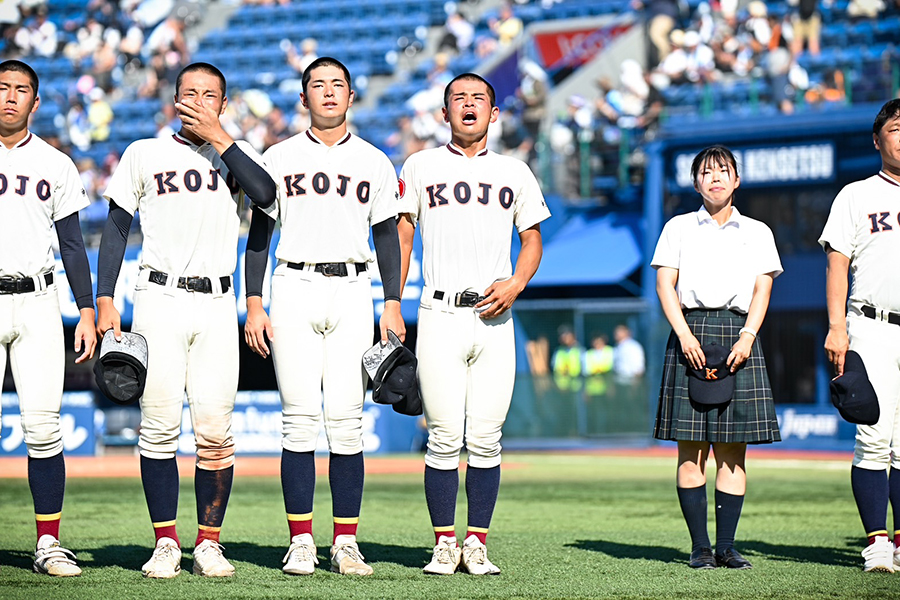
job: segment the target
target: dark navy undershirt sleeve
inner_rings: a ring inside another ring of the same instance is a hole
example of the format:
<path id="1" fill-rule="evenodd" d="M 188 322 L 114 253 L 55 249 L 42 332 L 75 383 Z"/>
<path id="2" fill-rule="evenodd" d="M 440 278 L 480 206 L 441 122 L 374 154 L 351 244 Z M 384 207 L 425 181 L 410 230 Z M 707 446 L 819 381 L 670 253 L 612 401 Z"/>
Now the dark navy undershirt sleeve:
<path id="1" fill-rule="evenodd" d="M 114 201 L 110 200 L 110 209 L 101 240 L 98 259 L 98 274 L 97 297 L 113 297 L 117 280 L 125 252 L 128 235 L 133 218 L 126 210 L 116 205 Z"/>
<path id="2" fill-rule="evenodd" d="M 276 197 L 276 188 L 275 183 L 263 167 L 254 161 L 241 150 L 237 144 L 233 142 L 220 157 L 226 165 L 246 194 L 255 205 L 265 208 L 273 204 Z"/>
<path id="3" fill-rule="evenodd" d="M 59 242 L 61 257 L 69 284 L 79 310 L 94 307 L 90 269 L 85 250 L 80 224 L 79 215 L 75 212 L 55 222 L 56 230 Z"/>
<path id="4" fill-rule="evenodd" d="M 255 206 L 252 210 L 251 224 L 249 230 L 245 258 L 245 279 L 246 297 L 257 296 L 262 296 L 262 290 L 269 253 L 269 248 L 275 225 L 275 221 L 269 218 Z"/>
<path id="5" fill-rule="evenodd" d="M 400 273 L 401 269 L 400 248 L 396 218 L 389 218 L 372 226 L 372 229 L 377 261 L 382 280 L 385 301 L 390 300 L 400 301 Z"/>

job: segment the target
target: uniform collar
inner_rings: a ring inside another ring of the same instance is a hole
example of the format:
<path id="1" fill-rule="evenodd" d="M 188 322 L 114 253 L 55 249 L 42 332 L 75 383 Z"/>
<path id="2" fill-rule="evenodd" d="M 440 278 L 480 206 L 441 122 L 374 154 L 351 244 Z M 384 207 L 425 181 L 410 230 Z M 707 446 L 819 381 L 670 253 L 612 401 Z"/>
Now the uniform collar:
<path id="1" fill-rule="evenodd" d="M 698 224 L 703 224 L 707 222 L 714 224 L 718 227 L 718 225 L 705 208 L 705 206 L 701 206 L 697 213 L 697 218 Z M 721 227 L 731 225 L 739 227 L 742 216 L 736 207 L 732 205 L 732 212 L 730 218 Z"/>
<path id="2" fill-rule="evenodd" d="M 313 133 L 311 129 L 307 129 L 305 133 L 308 139 L 314 143 L 323 145 L 327 145 L 321 140 Z M 342 145 L 348 142 L 353 135 L 348 131 L 334 146 Z"/>
<path id="3" fill-rule="evenodd" d="M 900 187 L 900 183 L 899 183 L 894 179 L 890 177 L 883 171 L 879 171 L 878 175 L 881 179 L 890 184 L 897 187 Z"/>
<path id="4" fill-rule="evenodd" d="M 196 144 L 176 131 L 172 137 L 177 143 L 191 147 L 193 149 L 197 149 L 207 144 L 207 142 L 202 143 L 204 144 L 198 145 Z"/>
<path id="5" fill-rule="evenodd" d="M 447 150 L 454 154 L 462 156 L 468 158 L 468 156 L 460 149 L 451 142 L 446 145 Z M 484 148 L 484 149 L 480 151 L 474 156 L 471 158 L 486 156 L 488 152 L 488 148 Z"/>
<path id="6" fill-rule="evenodd" d="M 25 137 L 21 140 L 14 146 L 11 148 L 6 148 L 4 145 L 0 144 L 0 148 L 2 148 L 8 152 L 25 146 L 27 144 L 33 140 L 34 134 L 27 130 Z"/>

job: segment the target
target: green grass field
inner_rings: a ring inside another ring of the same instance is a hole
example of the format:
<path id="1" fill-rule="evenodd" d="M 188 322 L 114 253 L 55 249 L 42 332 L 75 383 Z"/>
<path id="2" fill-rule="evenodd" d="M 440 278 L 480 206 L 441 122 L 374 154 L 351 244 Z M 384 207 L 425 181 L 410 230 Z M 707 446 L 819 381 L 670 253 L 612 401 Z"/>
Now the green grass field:
<path id="1" fill-rule="evenodd" d="M 53 579 L 30 572 L 35 527 L 27 481 L 0 479 L 0 599 L 105 598 L 325 598 L 332 600 L 354 598 L 900 598 L 900 575 L 861 573 L 862 532 L 849 487 L 849 461 L 780 461 L 751 456 L 749 493 L 738 532 L 738 547 L 755 565 L 749 571 L 693 571 L 686 566 L 690 544 L 674 491 L 674 459 L 546 454 L 507 454 L 499 501 L 488 540 L 491 558 L 504 572 L 499 577 L 479 578 L 459 573 L 448 578 L 422 575 L 433 541 L 423 495 L 421 475 L 368 475 L 359 537 L 361 549 L 376 571 L 370 578 L 344 577 L 328 572 L 327 550 L 330 545 L 330 500 L 326 479 L 319 477 L 316 504 L 315 534 L 319 547 L 320 570 L 311 577 L 289 577 L 279 570 L 288 540 L 279 479 L 241 477 L 239 468 L 221 539 L 238 573 L 227 580 L 204 580 L 189 573 L 196 520 L 191 479 L 183 479 L 178 531 L 185 548 L 182 574 L 174 580 L 154 581 L 141 578 L 140 568 L 151 552 L 152 534 L 139 479 L 70 479 L 62 527 L 63 544 L 77 552 L 84 576 L 73 579 Z M 461 492 L 457 524 L 458 534 L 465 523 L 465 503 Z M 710 534 L 715 534 L 710 501 Z"/>

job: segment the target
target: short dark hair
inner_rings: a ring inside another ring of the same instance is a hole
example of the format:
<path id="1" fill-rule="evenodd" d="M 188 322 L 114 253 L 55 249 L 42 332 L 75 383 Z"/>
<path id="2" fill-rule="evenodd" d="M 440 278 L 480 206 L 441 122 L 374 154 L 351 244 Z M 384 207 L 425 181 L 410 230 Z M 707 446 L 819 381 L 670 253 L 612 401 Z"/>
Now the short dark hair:
<path id="1" fill-rule="evenodd" d="M 347 81 L 348 88 L 352 89 L 352 85 L 351 76 L 348 68 L 338 60 L 332 57 L 324 56 L 316 59 L 305 69 L 302 78 L 302 89 L 305 95 L 307 91 L 308 84 L 311 79 L 311 74 L 314 69 L 321 67 L 333 66 L 341 69 Z"/>
<path id="2" fill-rule="evenodd" d="M 878 135 L 887 121 L 900 115 L 900 98 L 896 98 L 885 103 L 877 115 L 873 124 L 873 134 Z"/>
<path id="3" fill-rule="evenodd" d="M 691 180 L 695 185 L 701 168 L 709 162 L 714 162 L 718 164 L 723 164 L 733 169 L 735 176 L 739 177 L 737 162 L 731 150 L 722 145 L 714 145 L 701 150 L 695 157 L 691 166 Z"/>
<path id="4" fill-rule="evenodd" d="M 188 65 L 181 70 L 177 77 L 175 89 L 177 95 L 182 83 L 183 76 L 192 72 L 201 72 L 215 77 L 219 79 L 223 97 L 226 97 L 226 80 L 223 74 L 218 68 L 211 64 L 203 62 L 197 62 Z"/>
<path id="5" fill-rule="evenodd" d="M 474 80 L 484 83 L 487 88 L 489 98 L 492 109 L 496 104 L 496 96 L 494 88 L 486 79 L 479 75 L 474 73 L 468 72 L 459 75 L 453 78 L 446 86 L 444 92 L 444 106 L 446 109 L 449 105 L 450 89 L 455 82 L 462 80 Z"/>
<path id="6" fill-rule="evenodd" d="M 29 77 L 35 96 L 38 96 L 39 84 L 39 79 L 34 69 L 27 64 L 18 60 L 10 59 L 0 63 L 0 73 L 9 72 L 17 72 L 25 74 Z"/>

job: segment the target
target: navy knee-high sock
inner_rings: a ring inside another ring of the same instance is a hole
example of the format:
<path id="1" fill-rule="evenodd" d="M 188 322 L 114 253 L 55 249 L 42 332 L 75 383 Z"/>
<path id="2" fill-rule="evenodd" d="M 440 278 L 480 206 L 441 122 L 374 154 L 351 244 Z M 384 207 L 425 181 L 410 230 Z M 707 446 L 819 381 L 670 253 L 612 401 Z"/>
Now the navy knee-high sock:
<path id="1" fill-rule="evenodd" d="M 167 537 L 179 542 L 176 531 L 176 521 L 179 490 L 179 477 L 176 459 L 152 459 L 141 455 L 140 459 L 142 484 L 157 542 L 161 537 Z"/>
<path id="2" fill-rule="evenodd" d="M 872 470 L 864 469 L 854 466 L 851 470 L 851 484 L 854 496 L 866 535 L 870 540 L 876 536 L 887 535 L 886 520 L 887 509 L 889 498 L 889 489 L 887 471 L 883 470 Z"/>
<path id="3" fill-rule="evenodd" d="M 490 525 L 498 494 L 500 482 L 500 465 L 488 468 L 467 467 L 465 486 L 468 504 L 468 524 L 466 536 L 475 535 L 484 545 Z"/>
<path id="4" fill-rule="evenodd" d="M 200 544 L 203 539 L 210 539 L 218 543 L 220 533 L 232 487 L 234 470 L 233 465 L 224 469 L 211 471 L 195 467 L 195 492 L 198 520 L 198 533 L 196 544 Z"/>
<path id="5" fill-rule="evenodd" d="M 733 546 L 737 527 L 741 515 L 744 496 L 731 494 L 715 489 L 716 541 L 716 553 L 722 553 Z"/>
<path id="6" fill-rule="evenodd" d="M 290 538 L 305 533 L 312 534 L 312 523 L 316 470 L 314 452 L 295 452 L 284 449 L 282 453 L 281 466 L 281 478 L 283 494 L 289 529 Z"/>
<path id="7" fill-rule="evenodd" d="M 682 512 L 690 533 L 692 544 L 692 551 L 702 548 L 711 546 L 708 534 L 707 523 L 707 511 L 708 505 L 706 485 L 693 488 L 676 488 Z"/>
<path id="8" fill-rule="evenodd" d="M 441 536 L 451 537 L 455 538 L 454 526 L 455 522 L 456 502 L 459 485 L 459 478 L 458 469 L 446 470 L 438 470 L 426 465 L 424 478 L 426 502 L 434 531 L 436 543 Z"/>
<path id="9" fill-rule="evenodd" d="M 890 472 L 889 481 L 889 498 L 892 509 L 894 536 L 894 544 L 900 546 L 900 469 L 892 468 Z"/>
<path id="10" fill-rule="evenodd" d="M 358 526 L 364 482 L 364 461 L 363 452 L 350 455 L 342 455 L 331 453 L 329 463 L 329 481 L 332 498 L 333 532 L 333 539 L 340 535 L 356 535 Z"/>
<path id="11" fill-rule="evenodd" d="M 66 477 L 65 464 L 62 452 L 48 458 L 36 458 L 28 457 L 28 480 L 33 500 L 38 541 L 44 535 L 50 535 L 59 540 L 59 530 L 64 496 Z"/>

